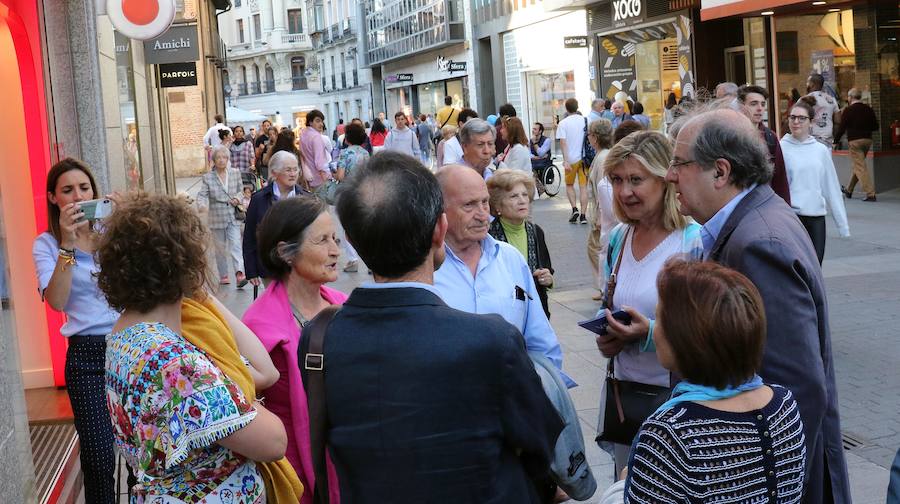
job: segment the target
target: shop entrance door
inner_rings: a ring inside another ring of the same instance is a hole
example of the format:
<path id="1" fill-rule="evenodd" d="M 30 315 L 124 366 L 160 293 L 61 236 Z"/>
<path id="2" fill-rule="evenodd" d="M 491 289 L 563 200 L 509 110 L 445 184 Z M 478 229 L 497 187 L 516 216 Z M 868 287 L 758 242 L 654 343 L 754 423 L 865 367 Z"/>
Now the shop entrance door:
<path id="1" fill-rule="evenodd" d="M 675 38 L 659 39 L 636 44 L 635 62 L 636 78 L 638 82 L 637 91 L 637 98 L 644 107 L 644 115 L 648 116 L 651 122 L 650 127 L 655 130 L 660 129 L 664 118 L 664 106 L 669 93 L 675 93 L 677 99 L 681 97 L 680 78 L 678 73 L 677 44 Z"/>
<path id="2" fill-rule="evenodd" d="M 733 82 L 740 86 L 749 82 L 748 75 L 748 71 L 747 46 L 738 46 L 724 49 L 726 80 L 729 82 Z"/>
<path id="3" fill-rule="evenodd" d="M 526 74 L 527 113 L 525 118 L 530 124 L 525 125 L 530 138 L 531 123 L 540 122 L 545 126 L 544 136 L 553 139 L 554 152 L 558 151 L 558 145 L 555 140 L 556 124 L 565 117 L 566 112 L 564 104 L 566 99 L 575 97 L 574 71 L 570 70 L 561 72 L 546 71 L 530 72 Z"/>

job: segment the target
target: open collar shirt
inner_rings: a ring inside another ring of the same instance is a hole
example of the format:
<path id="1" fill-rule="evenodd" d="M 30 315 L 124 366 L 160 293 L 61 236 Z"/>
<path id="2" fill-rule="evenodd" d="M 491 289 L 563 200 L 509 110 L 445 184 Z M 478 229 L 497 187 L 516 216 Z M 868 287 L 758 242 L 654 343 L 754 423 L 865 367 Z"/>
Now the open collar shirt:
<path id="1" fill-rule="evenodd" d="M 523 256 L 511 245 L 496 240 L 489 235 L 481 242 L 481 254 L 474 277 L 466 263 L 456 255 L 450 247 L 445 244 L 446 258 L 441 267 L 434 274 L 434 285 L 442 298 L 450 307 L 471 313 L 500 315 L 523 334 L 527 350 L 541 353 L 549 359 L 558 369 L 562 370 L 562 353 L 557 337 L 545 314 L 529 267 Z M 562 372 L 561 375 L 570 388 L 577 384 Z"/>
<path id="2" fill-rule="evenodd" d="M 724 225 L 737 206 L 743 199 L 748 194 L 758 185 L 754 184 L 745 189 L 733 198 L 724 206 L 708 221 L 701 227 L 700 234 L 704 250 L 703 257 L 708 258 L 713 248 Z"/>

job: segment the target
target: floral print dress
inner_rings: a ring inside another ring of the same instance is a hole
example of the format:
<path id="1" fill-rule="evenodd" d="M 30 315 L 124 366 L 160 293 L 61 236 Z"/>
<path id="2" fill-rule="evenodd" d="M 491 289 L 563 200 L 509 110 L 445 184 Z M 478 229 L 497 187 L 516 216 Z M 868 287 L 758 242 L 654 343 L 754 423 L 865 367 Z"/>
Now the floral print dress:
<path id="1" fill-rule="evenodd" d="M 256 415 L 256 411 L 238 387 L 212 363 L 205 354 L 163 324 L 140 323 L 108 336 L 106 358 L 106 385 L 107 405 L 112 418 L 117 447 L 134 470 L 139 482 L 132 494 L 132 504 L 147 503 L 157 504 L 190 503 L 257 504 L 266 502 L 264 484 L 253 462 L 216 443 L 248 424 Z"/>

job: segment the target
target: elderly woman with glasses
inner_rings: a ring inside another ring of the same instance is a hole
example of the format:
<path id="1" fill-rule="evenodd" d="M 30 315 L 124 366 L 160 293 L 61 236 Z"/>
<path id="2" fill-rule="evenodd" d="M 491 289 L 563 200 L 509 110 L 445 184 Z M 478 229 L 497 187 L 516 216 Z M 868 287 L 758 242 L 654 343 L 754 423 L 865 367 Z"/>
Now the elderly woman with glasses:
<path id="1" fill-rule="evenodd" d="M 257 239 L 257 229 L 260 222 L 275 202 L 281 199 L 297 196 L 307 196 L 311 194 L 298 184 L 300 173 L 298 157 L 290 151 L 278 151 L 270 157 L 268 167 L 272 182 L 252 196 L 247 212 L 243 237 L 243 256 L 248 280 L 255 286 L 259 285 L 261 278 L 268 278 L 269 274 L 260 260 L 258 252 Z"/>
<path id="2" fill-rule="evenodd" d="M 325 285 L 337 280 L 340 249 L 337 244 L 335 222 L 323 201 L 317 197 L 290 198 L 275 203 L 260 224 L 258 230 L 260 259 L 273 280 L 263 293 L 247 310 L 242 320 L 258 337 L 269 354 L 280 376 L 276 383 L 262 391 L 266 406 L 281 419 L 288 436 L 286 455 L 306 489 L 300 504 L 310 504 L 315 491 L 315 473 L 312 462 L 307 399 L 298 362 L 298 348 L 305 326 L 323 309 L 334 304 L 341 304 L 347 299 L 346 295 Z M 339 487 L 333 465 L 328 461 L 328 473 L 330 502 L 339 502 Z"/>
<path id="3" fill-rule="evenodd" d="M 528 221 L 535 187 L 533 175 L 523 171 L 505 168 L 496 171 L 487 182 L 491 215 L 495 217 L 489 228 L 490 235 L 496 239 L 513 245 L 525 258 L 532 273 L 539 297 L 546 315 L 550 318 L 547 291 L 553 284 L 553 269 L 543 230 L 537 225 Z"/>
<path id="4" fill-rule="evenodd" d="M 672 157 L 672 145 L 664 135 L 650 131 L 638 131 L 625 137 L 610 149 L 602 168 L 613 189 L 613 210 L 621 223 L 611 231 L 607 253 L 601 266 L 605 287 L 603 307 L 599 315 L 605 314 L 609 324 L 606 334 L 597 336 L 596 342 L 601 353 L 609 359 L 608 371 L 619 380 L 662 388 L 670 387 L 671 375 L 658 361 L 653 339 L 654 318 L 657 305 L 656 278 L 664 263 L 673 256 L 699 259 L 701 250 L 700 226 L 679 213 L 674 185 L 664 180 Z M 618 425 L 608 425 L 617 417 L 606 413 L 603 407 L 609 405 L 608 400 L 601 405 L 599 437 L 613 442 L 601 446 L 614 454 L 617 475 L 627 463 L 632 438 L 636 432 L 613 436 L 604 435 L 617 429 Z M 615 320 L 610 312 L 626 311 L 632 320 L 628 324 Z M 617 388 L 605 391 L 607 395 L 628 393 Z M 627 419 L 642 422 L 652 411 L 640 412 L 643 417 Z M 607 281 L 615 273 L 615 283 Z M 628 402 L 628 397 L 620 397 L 621 402 Z"/>

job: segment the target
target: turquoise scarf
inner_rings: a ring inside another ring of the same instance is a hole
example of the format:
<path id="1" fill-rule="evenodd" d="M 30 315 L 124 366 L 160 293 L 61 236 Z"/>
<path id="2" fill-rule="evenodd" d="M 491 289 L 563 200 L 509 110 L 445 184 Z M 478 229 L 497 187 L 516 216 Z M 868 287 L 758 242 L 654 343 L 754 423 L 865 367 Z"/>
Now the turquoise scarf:
<path id="1" fill-rule="evenodd" d="M 659 407 L 656 411 L 658 413 L 674 407 L 677 403 L 692 401 L 710 401 L 730 398 L 738 395 L 743 392 L 754 390 L 764 385 L 763 381 L 758 375 L 754 375 L 752 378 L 736 387 L 727 387 L 723 389 L 717 389 L 709 386 L 705 386 L 683 381 L 676 385 L 672 393 L 671 398 Z"/>

